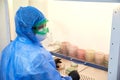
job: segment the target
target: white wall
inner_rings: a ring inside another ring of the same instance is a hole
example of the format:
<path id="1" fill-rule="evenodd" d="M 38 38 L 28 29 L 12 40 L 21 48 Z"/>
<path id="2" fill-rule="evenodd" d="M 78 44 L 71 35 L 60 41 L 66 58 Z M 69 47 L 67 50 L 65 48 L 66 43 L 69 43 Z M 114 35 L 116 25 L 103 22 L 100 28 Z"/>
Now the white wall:
<path id="1" fill-rule="evenodd" d="M 112 16 L 113 8 L 114 8 L 119 5 L 118 4 L 114 5 L 116 4 L 100 3 L 86 3 L 78 1 L 56 1 L 52 0 L 48 2 L 48 15 L 50 31 L 52 31 L 52 34 L 55 41 L 68 41 L 78 46 L 83 49 L 93 49 L 97 51 L 102 51 L 106 53 L 109 53 L 110 42 L 110 38 L 112 22 Z"/>
<path id="2" fill-rule="evenodd" d="M 111 32 L 112 18 L 112 14 L 113 8 L 114 8 L 120 4 L 96 3 L 91 3 L 76 1 L 64 1 L 46 0 L 18 0 L 14 0 L 13 3 L 13 11 L 11 10 L 13 12 L 13 16 L 18 8 L 18 7 L 23 5 L 24 6 L 29 5 L 34 6 L 41 10 L 45 15 L 48 19 L 49 21 L 47 26 L 49 27 L 50 31 L 50 33 L 52 33 L 53 40 L 56 41 L 68 41 L 78 46 L 80 47 L 78 48 L 89 49 L 93 49 L 99 51 L 99 50 L 105 52 L 105 53 L 109 53 L 110 36 Z M 15 37 L 14 26 L 13 22 L 14 23 L 13 17 L 12 17 L 11 30 L 11 39 L 13 40 Z"/>
<path id="3" fill-rule="evenodd" d="M 8 13 L 7 9 L 8 11 L 7 6 L 7 1 L 5 0 L 0 0 L 0 19 L 1 17 L 0 22 L 0 31 L 1 29 L 0 34 L 0 53 L 6 45 L 10 42 L 10 38 L 9 27 L 8 14 Z M 5 4 L 6 4 L 6 5 L 5 6 Z"/>

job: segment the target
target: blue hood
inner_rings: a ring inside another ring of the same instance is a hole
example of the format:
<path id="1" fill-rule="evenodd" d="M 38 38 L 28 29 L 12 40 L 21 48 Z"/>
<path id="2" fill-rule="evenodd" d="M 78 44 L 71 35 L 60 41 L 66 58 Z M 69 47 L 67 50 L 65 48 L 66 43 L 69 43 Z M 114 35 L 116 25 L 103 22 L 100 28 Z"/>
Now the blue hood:
<path id="1" fill-rule="evenodd" d="M 32 27 L 39 22 L 41 22 L 46 19 L 43 14 L 42 12 L 41 12 L 37 9 L 31 6 L 26 6 L 28 7 L 20 7 L 16 13 L 15 20 L 16 32 L 19 37 L 23 37 L 29 39 L 33 42 L 38 42 L 37 37 L 36 39 L 35 35 L 32 30 Z"/>

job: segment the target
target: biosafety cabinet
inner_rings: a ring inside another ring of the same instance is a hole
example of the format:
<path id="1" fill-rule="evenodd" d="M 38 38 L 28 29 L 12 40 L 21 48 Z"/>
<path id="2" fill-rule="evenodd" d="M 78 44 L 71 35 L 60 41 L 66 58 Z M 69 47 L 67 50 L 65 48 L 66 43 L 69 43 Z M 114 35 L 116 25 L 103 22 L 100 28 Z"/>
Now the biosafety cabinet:
<path id="1" fill-rule="evenodd" d="M 0 16 L 2 17 L 0 25 L 1 34 L 0 38 L 2 43 L 0 43 L 0 50 L 2 50 L 10 41 L 14 40 L 15 36 L 16 36 L 15 31 L 14 19 L 15 13 L 20 6 L 25 6 L 29 5 L 34 6 L 43 12 L 48 20 L 47 27 L 49 27 L 49 31 L 48 36 L 45 41 L 42 42 L 45 47 L 55 56 L 61 58 L 63 61 L 64 68 L 60 73 L 65 75 L 65 69 L 66 69 L 72 65 L 74 64 L 72 63 L 78 64 L 77 68 L 75 68 L 79 71 L 81 78 L 81 80 L 120 80 L 120 72 L 119 68 L 120 64 L 119 60 L 120 58 L 120 36 L 119 38 L 120 30 L 120 7 L 119 0 L 7 0 L 1 0 L 0 5 L 1 6 L 0 10 L 1 14 Z"/>

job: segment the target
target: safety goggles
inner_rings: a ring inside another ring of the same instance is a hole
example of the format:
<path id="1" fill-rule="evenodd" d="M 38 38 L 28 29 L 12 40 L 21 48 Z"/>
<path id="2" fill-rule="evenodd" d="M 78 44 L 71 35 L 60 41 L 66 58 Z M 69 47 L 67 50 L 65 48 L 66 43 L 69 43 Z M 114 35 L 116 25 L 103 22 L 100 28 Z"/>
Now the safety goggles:
<path id="1" fill-rule="evenodd" d="M 45 19 L 44 21 L 43 19 L 43 21 L 36 24 L 33 28 L 33 32 L 36 34 L 44 35 L 48 33 L 49 31 L 49 30 L 46 26 L 46 22 L 47 22 L 49 21 Z"/>
<path id="2" fill-rule="evenodd" d="M 34 30 L 35 35 L 36 34 L 45 35 L 46 34 L 50 31 L 49 30 L 47 27 L 43 27 L 45 28 Z"/>

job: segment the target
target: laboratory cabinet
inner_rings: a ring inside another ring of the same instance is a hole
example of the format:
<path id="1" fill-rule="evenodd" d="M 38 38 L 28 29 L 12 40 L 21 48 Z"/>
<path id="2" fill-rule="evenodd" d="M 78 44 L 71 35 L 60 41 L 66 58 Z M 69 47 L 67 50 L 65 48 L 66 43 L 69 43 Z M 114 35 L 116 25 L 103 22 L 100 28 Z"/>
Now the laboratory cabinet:
<path id="1" fill-rule="evenodd" d="M 120 54 L 120 36 L 119 38 L 120 30 L 120 7 L 119 0 L 44 0 L 46 1 L 38 0 L 1 0 L 0 3 L 1 9 L 0 7 L 1 15 L 2 19 L 0 25 L 0 30 L 4 30 L 1 32 L 0 40 L 1 38 L 2 43 L 0 43 L 0 51 L 11 41 L 15 39 L 16 35 L 15 30 L 15 26 L 14 19 L 15 13 L 20 6 L 29 6 L 27 5 L 33 6 L 41 10 L 45 15 L 48 20 L 47 27 L 49 27 L 50 32 L 48 34 L 47 39 L 42 42 L 44 47 L 50 51 L 52 55 L 58 57 L 62 59 L 64 66 L 67 62 L 69 64 L 65 66 L 71 66 L 71 63 L 75 63 L 79 65 L 78 66 L 77 69 L 81 69 L 79 71 L 81 76 L 83 80 L 97 80 L 101 79 L 102 76 L 104 78 L 101 80 L 120 80 L 120 76 L 119 78 L 120 72 L 119 68 L 120 66 Z M 60 73 L 65 75 L 65 71 L 63 69 Z M 93 75 L 90 74 L 95 74 Z"/>

